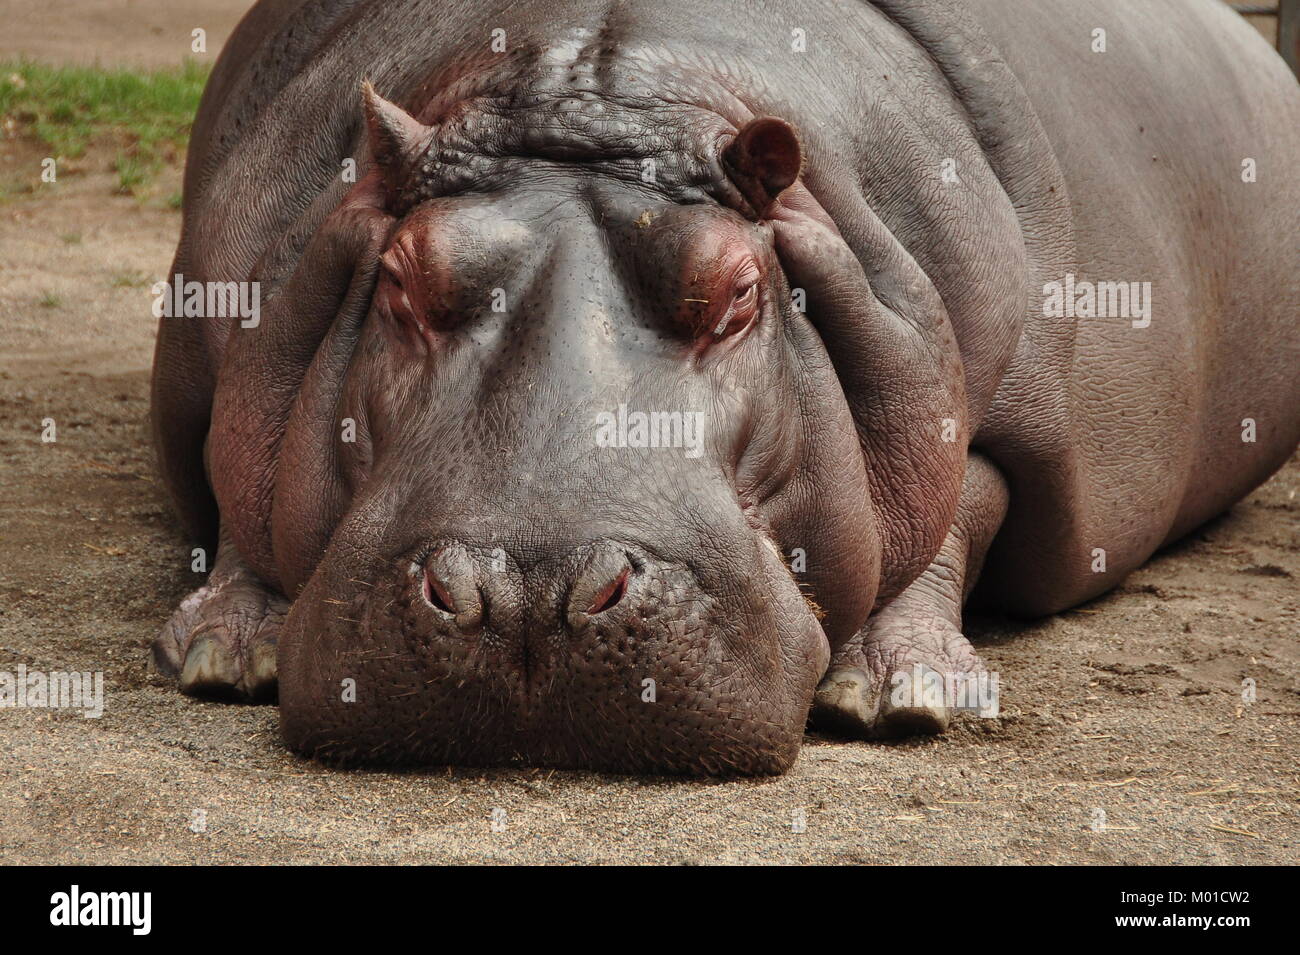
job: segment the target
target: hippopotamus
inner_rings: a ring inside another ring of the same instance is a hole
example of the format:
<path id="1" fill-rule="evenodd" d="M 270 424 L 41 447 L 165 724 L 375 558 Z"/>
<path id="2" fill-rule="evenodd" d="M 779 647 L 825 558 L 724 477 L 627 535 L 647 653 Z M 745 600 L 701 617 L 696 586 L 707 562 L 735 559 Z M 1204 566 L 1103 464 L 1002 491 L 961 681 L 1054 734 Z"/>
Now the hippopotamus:
<path id="1" fill-rule="evenodd" d="M 833 736 L 873 740 L 942 733 L 965 708 L 950 694 L 914 696 L 903 673 L 955 684 L 988 670 L 962 632 L 967 604 L 1017 618 L 1054 614 L 1109 590 L 1158 550 L 1228 508 L 1281 466 L 1300 440 L 1297 229 L 1300 90 L 1268 44 L 1219 0 L 772 0 L 262 0 L 241 22 L 215 65 L 195 121 L 185 172 L 183 222 L 153 362 L 152 419 L 162 475 L 197 554 L 212 553 L 208 582 L 184 600 L 152 646 L 154 663 L 189 695 L 279 703 L 282 737 L 293 751 L 339 765 L 530 765 L 673 774 L 776 774 L 793 765 L 809 723 Z"/>

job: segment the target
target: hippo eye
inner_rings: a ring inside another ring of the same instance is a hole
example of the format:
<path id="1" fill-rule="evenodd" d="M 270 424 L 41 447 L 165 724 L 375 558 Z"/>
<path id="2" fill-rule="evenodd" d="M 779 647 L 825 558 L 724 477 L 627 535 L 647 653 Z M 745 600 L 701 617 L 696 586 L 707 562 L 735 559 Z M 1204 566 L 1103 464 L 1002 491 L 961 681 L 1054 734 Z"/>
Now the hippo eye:
<path id="1" fill-rule="evenodd" d="M 740 309 L 752 306 L 757 297 L 758 291 L 758 284 L 756 280 L 746 286 L 737 290 L 733 298 L 733 309 Z"/>
<path id="2" fill-rule="evenodd" d="M 382 269 L 380 287 L 385 303 L 392 309 L 410 314 L 413 310 L 411 300 L 405 289 L 402 279 L 402 265 L 394 249 L 379 258 Z"/>
<path id="3" fill-rule="evenodd" d="M 414 310 L 409 297 L 398 278 L 390 276 L 391 286 L 388 292 L 388 304 L 393 308 L 399 310 L 404 314 L 413 315 Z"/>
<path id="4" fill-rule="evenodd" d="M 744 328 L 754 317 L 759 296 L 759 283 L 757 275 L 746 275 L 737 285 L 727 309 L 712 331 L 714 339 L 718 339 L 737 332 Z"/>
<path id="5" fill-rule="evenodd" d="M 380 257 L 381 273 L 376 293 L 377 301 L 381 307 L 395 323 L 401 334 L 413 343 L 424 339 L 430 332 L 430 328 L 425 295 L 417 280 L 408 287 L 407 277 L 414 275 L 409 250 L 399 243 Z"/>
<path id="6" fill-rule="evenodd" d="M 413 324 L 417 329 L 423 326 L 409 295 L 397 274 L 386 269 L 379 285 L 377 293 L 380 302 L 386 311 L 400 324 Z"/>

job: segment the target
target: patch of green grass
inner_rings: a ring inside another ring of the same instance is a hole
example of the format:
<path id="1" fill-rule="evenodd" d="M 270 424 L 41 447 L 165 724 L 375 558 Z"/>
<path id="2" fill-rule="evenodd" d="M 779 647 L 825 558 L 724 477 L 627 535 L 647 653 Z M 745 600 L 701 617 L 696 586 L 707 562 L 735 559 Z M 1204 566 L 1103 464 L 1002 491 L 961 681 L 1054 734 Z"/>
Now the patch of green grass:
<path id="1" fill-rule="evenodd" d="M 125 153 L 120 153 L 115 161 L 114 168 L 118 175 L 118 183 L 117 192 L 124 194 L 133 194 L 137 188 L 149 180 L 156 170 L 151 163 L 143 161 L 137 156 Z"/>
<path id="2" fill-rule="evenodd" d="M 39 300 L 39 305 L 44 308 L 53 309 L 61 307 L 62 303 L 61 297 L 50 291 L 44 292 Z"/>
<path id="3" fill-rule="evenodd" d="M 124 143 L 114 165 L 119 177 L 119 189 L 130 192 L 151 179 L 169 156 L 186 147 L 190 128 L 210 67 L 187 61 L 178 67 L 147 72 L 79 66 L 51 66 L 23 61 L 0 62 L 0 124 L 10 119 L 50 148 L 54 156 L 73 158 L 82 156 L 91 142 L 100 137 L 115 137 Z"/>
<path id="4" fill-rule="evenodd" d="M 81 233 L 75 232 L 60 234 L 60 238 L 65 244 L 72 245 L 80 245 L 82 241 L 82 237 Z"/>
<path id="5" fill-rule="evenodd" d="M 132 271 L 115 273 L 111 278 L 111 285 L 115 288 L 133 288 L 142 287 L 148 283 L 148 277 L 138 272 Z"/>

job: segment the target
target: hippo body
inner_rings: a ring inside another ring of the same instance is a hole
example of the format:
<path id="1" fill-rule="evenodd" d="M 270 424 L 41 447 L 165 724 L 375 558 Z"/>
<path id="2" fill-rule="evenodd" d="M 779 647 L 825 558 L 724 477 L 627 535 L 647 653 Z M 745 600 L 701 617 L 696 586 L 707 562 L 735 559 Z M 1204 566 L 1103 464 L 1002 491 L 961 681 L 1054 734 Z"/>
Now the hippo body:
<path id="1" fill-rule="evenodd" d="M 960 630 L 966 599 L 1018 616 L 1055 613 L 1110 589 L 1158 549 L 1231 505 L 1277 470 L 1300 440 L 1297 225 L 1300 92 L 1279 57 L 1218 0 L 1015 0 L 832 2 L 263 0 L 237 28 L 208 82 L 187 161 L 183 231 L 172 272 L 188 282 L 258 281 L 260 319 L 162 318 L 154 365 L 153 418 L 162 472 L 191 535 L 218 545 L 209 583 L 184 601 L 154 644 L 154 660 L 188 692 L 279 701 L 286 742 L 307 755 L 369 763 L 524 763 L 630 771 L 773 773 L 792 765 L 807 722 L 860 739 L 943 731 L 951 706 L 892 694 L 899 672 L 973 675 L 982 665 Z M 636 436 L 650 413 L 667 426 L 663 443 Z"/>

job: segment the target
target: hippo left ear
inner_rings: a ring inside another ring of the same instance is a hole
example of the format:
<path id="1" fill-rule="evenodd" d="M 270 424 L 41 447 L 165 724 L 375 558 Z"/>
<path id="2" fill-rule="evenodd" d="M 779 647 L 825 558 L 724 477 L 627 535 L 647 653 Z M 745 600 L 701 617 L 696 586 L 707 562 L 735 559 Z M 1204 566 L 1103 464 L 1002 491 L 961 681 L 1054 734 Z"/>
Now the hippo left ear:
<path id="1" fill-rule="evenodd" d="M 401 108 L 379 96 L 368 80 L 361 83 L 369 143 L 372 156 L 381 173 L 385 189 L 386 203 L 390 210 L 396 210 L 402 203 L 402 193 L 415 166 L 421 159 L 432 138 L 432 129 L 420 123 Z"/>
<path id="2" fill-rule="evenodd" d="M 723 164 L 734 183 L 760 217 L 782 191 L 795 182 L 801 170 L 803 155 L 798 133 L 790 123 L 775 117 L 761 117 L 748 122 L 722 153 Z"/>

